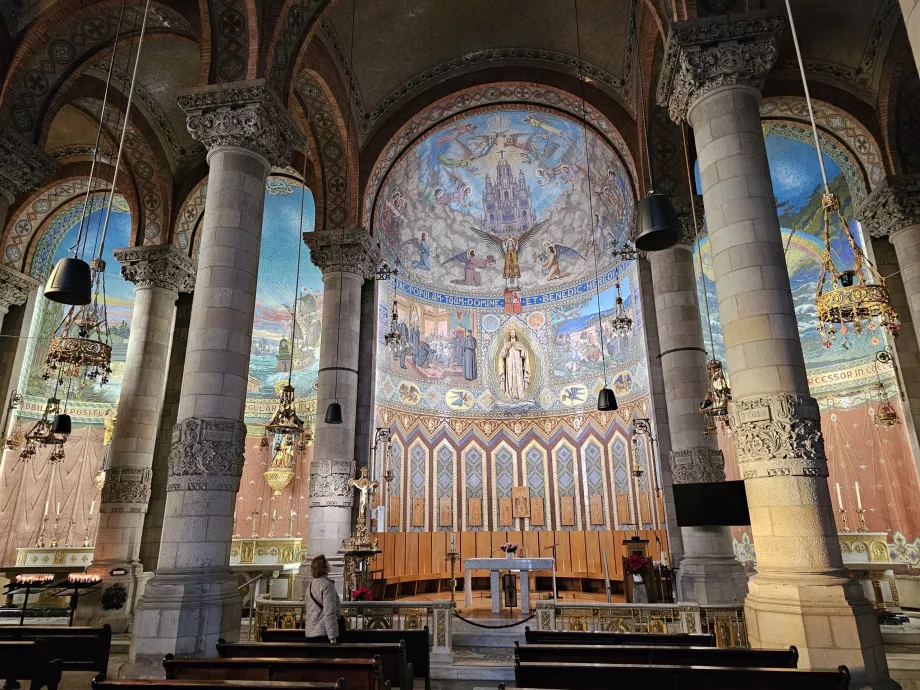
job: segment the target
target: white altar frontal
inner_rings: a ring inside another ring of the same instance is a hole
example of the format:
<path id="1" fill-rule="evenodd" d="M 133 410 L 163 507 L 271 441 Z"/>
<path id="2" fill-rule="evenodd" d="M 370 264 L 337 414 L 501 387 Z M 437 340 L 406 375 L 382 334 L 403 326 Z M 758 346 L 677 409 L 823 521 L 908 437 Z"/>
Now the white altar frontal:
<path id="1" fill-rule="evenodd" d="M 471 579 L 473 570 L 490 570 L 491 609 L 493 614 L 498 614 L 500 610 L 500 571 L 520 572 L 520 582 L 521 602 L 520 606 L 521 614 L 526 615 L 530 613 L 530 572 L 540 570 L 552 570 L 555 576 L 554 558 L 471 558 L 464 561 L 465 578 L 464 582 L 465 606 L 468 607 L 472 605 Z"/>

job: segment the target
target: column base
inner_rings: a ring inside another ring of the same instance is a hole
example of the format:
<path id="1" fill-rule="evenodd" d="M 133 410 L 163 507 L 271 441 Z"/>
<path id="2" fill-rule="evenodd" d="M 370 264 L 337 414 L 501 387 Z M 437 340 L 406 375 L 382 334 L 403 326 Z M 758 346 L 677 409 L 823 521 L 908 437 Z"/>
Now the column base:
<path id="1" fill-rule="evenodd" d="M 215 657 L 217 640 L 237 641 L 239 637 L 242 609 L 242 603 L 236 579 L 227 568 L 186 571 L 157 572 L 147 584 L 144 594 L 136 604 L 129 659 L 130 666 L 123 677 L 140 678 L 163 678 L 162 659 L 168 652 L 180 657 Z"/>
<path id="2" fill-rule="evenodd" d="M 314 555 L 307 554 L 294 580 L 294 589 L 293 593 L 289 598 L 297 600 L 304 600 L 308 588 L 313 579 L 310 569 L 310 564 Z M 328 577 L 335 585 L 340 598 L 344 599 L 344 558 L 338 554 L 331 558 L 327 553 L 327 558 L 330 568 L 330 572 Z"/>
<path id="3" fill-rule="evenodd" d="M 100 627 L 104 624 L 110 624 L 113 634 L 122 634 L 130 631 L 136 602 L 143 592 L 146 584 L 153 576 L 152 572 L 144 572 L 141 563 L 120 563 L 115 562 L 95 564 L 89 571 L 103 577 L 98 590 L 80 598 L 74 618 L 74 624 L 80 626 Z M 111 588 L 119 586 L 124 589 L 124 603 L 115 607 L 119 602 L 119 594 Z M 110 573 L 121 569 L 126 571 L 124 575 L 114 576 Z"/>
<path id="4" fill-rule="evenodd" d="M 900 686 L 890 679 L 876 611 L 866 598 L 859 584 L 854 580 L 841 577 L 795 573 L 781 574 L 757 574 L 749 580 L 749 592 L 745 602 L 745 619 L 751 648 L 785 648 L 795 644 L 799 654 L 798 667 L 804 669 L 835 669 L 840 665 L 846 665 L 851 673 L 851 688 L 894 689 Z"/>
<path id="5" fill-rule="evenodd" d="M 740 562 L 732 556 L 684 556 L 680 563 L 676 579 L 676 586 L 679 602 L 695 602 L 701 605 L 711 605 L 742 604 L 748 592 L 748 577 Z"/>

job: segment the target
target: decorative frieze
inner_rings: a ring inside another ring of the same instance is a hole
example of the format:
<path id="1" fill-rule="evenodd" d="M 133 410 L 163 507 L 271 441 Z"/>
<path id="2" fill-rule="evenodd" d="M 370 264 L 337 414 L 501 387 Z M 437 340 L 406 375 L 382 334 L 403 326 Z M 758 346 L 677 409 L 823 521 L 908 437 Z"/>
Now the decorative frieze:
<path id="1" fill-rule="evenodd" d="M 182 94 L 177 99 L 180 107 L 187 113 L 187 128 L 192 137 L 210 151 L 218 147 L 241 147 L 259 154 L 275 168 L 289 165 L 292 151 L 304 145 L 304 138 L 280 100 L 264 79 L 250 81 L 211 85 Z"/>
<path id="2" fill-rule="evenodd" d="M 156 287 L 171 290 L 175 292 L 192 292 L 195 284 L 195 264 L 190 258 L 170 245 L 153 245 L 148 246 L 117 249 L 113 252 L 116 259 L 122 264 L 121 273 L 124 278 L 139 287 Z"/>
<path id="3" fill-rule="evenodd" d="M 381 251 L 366 229 L 357 228 L 344 232 L 312 232 L 304 233 L 304 241 L 310 249 L 311 260 L 323 273 L 336 272 L 348 272 L 357 274 L 366 279 L 372 279 L 382 259 Z"/>
<path id="4" fill-rule="evenodd" d="M 889 236 L 907 227 L 920 224 L 920 175 L 910 173 L 910 175 L 888 176 L 866 199 L 857 211 L 856 215 L 862 225 L 873 238 L 880 238 Z"/>
<path id="5" fill-rule="evenodd" d="M 672 482 L 676 484 L 725 482 L 725 466 L 724 457 L 721 450 L 702 447 L 698 447 L 677 451 L 670 451 L 669 460 L 672 473 Z"/>
<path id="6" fill-rule="evenodd" d="M 238 491 L 243 466 L 246 425 L 241 422 L 219 419 L 186 418 L 177 423 L 173 432 L 173 441 L 168 463 L 169 467 L 167 491 Z"/>
<path id="7" fill-rule="evenodd" d="M 310 507 L 325 507 L 329 506 L 349 508 L 353 505 L 354 491 L 348 485 L 348 480 L 354 478 L 355 470 L 355 461 L 344 459 L 313 460 L 310 469 Z"/>
<path id="8" fill-rule="evenodd" d="M 150 468 L 124 467 L 113 467 L 105 471 L 105 481 L 101 493 L 101 502 L 100 513 L 138 513 L 145 512 L 151 494 L 152 472 Z"/>
<path id="9" fill-rule="evenodd" d="M 32 191 L 39 188 L 47 178 L 54 176 L 59 168 L 59 164 L 35 146 L 10 131 L 0 131 L 0 192 L 5 192 L 11 196 Z"/>
<path id="10" fill-rule="evenodd" d="M 785 15 L 758 12 L 745 14 L 723 15 L 672 24 L 657 91 L 657 101 L 660 106 L 668 108 L 670 116 L 676 123 L 686 119 L 688 111 L 701 96 L 720 87 L 732 85 L 748 85 L 760 90 L 778 57 L 777 43 L 787 24 Z"/>
<path id="11" fill-rule="evenodd" d="M 820 429 L 820 414 L 817 401 L 809 396 L 786 394 L 762 395 L 732 401 L 729 405 L 729 423 L 732 430 L 739 464 L 743 479 L 778 476 L 828 476 L 823 436 Z"/>
<path id="12" fill-rule="evenodd" d="M 12 306 L 24 304 L 30 293 L 40 285 L 39 281 L 4 265 L 0 264 L 0 311 L 5 312 Z"/>

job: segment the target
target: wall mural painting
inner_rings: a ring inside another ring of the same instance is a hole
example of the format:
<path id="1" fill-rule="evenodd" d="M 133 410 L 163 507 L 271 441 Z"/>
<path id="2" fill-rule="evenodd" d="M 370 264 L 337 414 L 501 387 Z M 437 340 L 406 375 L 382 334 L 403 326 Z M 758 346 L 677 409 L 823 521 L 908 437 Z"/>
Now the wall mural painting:
<path id="1" fill-rule="evenodd" d="M 866 333 L 861 337 L 839 337 L 831 347 L 825 347 L 817 328 L 815 297 L 823 247 L 822 181 L 814 146 L 796 139 L 769 133 L 767 129 L 766 144 L 796 312 L 811 394 L 820 404 L 830 476 L 828 480 L 832 498 L 836 496 L 836 486 L 839 482 L 847 509 L 856 508 L 855 485 L 858 481 L 869 530 L 889 532 L 899 559 L 920 565 L 920 518 L 911 512 L 895 508 L 910 504 L 918 485 L 917 471 L 903 424 L 887 428 L 876 424 L 874 416 L 886 395 L 903 420 L 904 415 L 892 367 L 876 367 L 875 355 L 889 344 L 885 333 Z M 840 197 L 841 207 L 860 246 L 865 246 L 865 239 L 853 215 L 852 195 L 842 170 L 828 155 L 823 158 L 832 192 Z M 851 266 L 853 255 L 840 228 L 832 231 L 832 253 L 837 266 Z M 753 560 L 756 548 L 748 529 L 734 529 L 736 552 L 742 560 Z M 702 239 L 702 256 L 711 308 L 717 310 L 708 239 Z M 726 455 L 726 470 L 729 478 L 740 478 L 729 436 L 722 435 L 719 442 Z M 725 361 L 720 325 L 716 313 L 712 319 L 716 356 Z M 702 282 L 697 281 L 701 305 L 705 298 Z M 884 396 L 877 391 L 880 379 L 886 391 Z M 851 527 L 857 515 L 851 510 Z M 704 310 L 704 330 L 709 333 Z"/>
<path id="2" fill-rule="evenodd" d="M 311 262 L 309 249 L 302 241 L 300 226 L 301 201 L 304 205 L 304 232 L 314 231 L 315 208 L 313 195 L 298 182 L 287 177 L 271 176 L 266 187 L 256 300 L 250 355 L 245 417 L 248 431 L 243 476 L 236 506 L 236 533 L 242 536 L 280 536 L 287 533 L 290 524 L 293 536 L 306 536 L 308 529 L 307 481 L 312 450 L 299 444 L 263 445 L 261 436 L 265 425 L 276 408 L 281 387 L 286 384 L 290 373 L 299 415 L 312 426 L 314 419 L 320 345 L 323 287 L 321 271 Z M 279 464 L 295 468 L 295 476 L 277 497 L 262 476 L 266 470 Z M 299 287 L 295 287 L 298 247 L 301 253 Z M 295 294 L 297 299 L 296 324 L 293 319 Z"/>
<path id="3" fill-rule="evenodd" d="M 384 181 L 375 206 L 374 231 L 388 260 L 400 270 L 397 278 L 380 286 L 376 399 L 378 426 L 400 422 L 403 453 L 422 437 L 431 463 L 437 462 L 437 429 L 450 429 L 449 440 L 474 487 L 454 487 L 455 476 L 429 468 L 427 477 L 437 477 L 438 487 L 425 491 L 428 525 L 440 509 L 432 497 L 450 495 L 461 514 L 451 520 L 463 529 L 507 529 L 491 501 L 497 481 L 510 498 L 510 466 L 518 484 L 535 481 L 541 493 L 531 495 L 553 525 L 559 512 L 553 469 L 542 479 L 526 477 L 524 452 L 550 459 L 563 437 L 549 431 L 565 426 L 574 445 L 593 423 L 606 444 L 612 425 L 591 420 L 597 394 L 606 377 L 615 390 L 624 416 L 648 405 L 648 372 L 636 270 L 633 264 L 614 265 L 610 249 L 625 239 L 634 203 L 632 184 L 621 160 L 600 136 L 554 111 L 523 105 L 481 110 L 455 118 L 424 135 L 398 158 Z M 617 337 L 611 325 L 616 295 L 613 283 L 619 275 L 625 306 L 635 323 L 632 334 Z M 383 345 L 394 297 L 404 344 L 394 352 Z M 597 459 L 592 492 L 609 482 L 612 467 L 605 451 Z M 497 422 L 512 419 L 513 434 L 497 439 Z M 485 475 L 469 475 L 469 462 L 475 456 Z M 542 437 L 538 447 L 527 434 L 538 429 Z M 590 503 L 588 496 L 574 504 L 583 512 Z M 400 511 L 411 515 L 412 509 L 403 497 Z M 410 458 L 395 459 L 409 472 Z M 551 529 L 541 518 L 533 527 Z M 631 415 L 619 420 L 626 428 Z M 578 523 L 590 524 L 587 514 Z"/>
<path id="4" fill-rule="evenodd" d="M 104 300 L 112 349 L 111 373 L 106 384 L 88 380 L 76 380 L 57 391 L 57 397 L 66 404 L 73 423 L 73 432 L 64 445 L 65 456 L 63 462 L 49 462 L 51 446 L 38 446 L 36 456 L 27 461 L 20 461 L 21 448 L 4 450 L 0 473 L 0 515 L 10 516 L 0 526 L 0 564 L 13 565 L 16 561 L 16 548 L 35 545 L 45 505 L 52 506 L 52 522 L 59 506 L 61 525 L 73 525 L 71 543 L 81 543 L 87 535 L 91 541 L 95 528 L 92 506 L 98 511 L 99 502 L 97 474 L 102 468 L 110 435 L 104 429 L 105 421 L 113 419 L 122 384 L 134 302 L 133 285 L 122 278 L 113 250 L 131 245 L 131 219 L 128 205 L 122 197 L 116 195 L 106 235 L 103 258 L 106 263 Z M 24 432 L 41 416 L 48 398 L 55 394 L 55 376 L 45 379 L 45 360 L 51 339 L 66 313 L 64 305 L 48 301 L 39 294 L 36 300 L 17 389 L 25 398 L 15 414 Z M 83 203 L 82 198 L 65 206 L 50 219 L 37 241 L 29 271 L 32 277 L 44 281 L 58 259 L 69 256 L 78 234 Z M 84 224 L 89 231 L 86 253 L 96 255 L 108 199 L 104 194 L 92 197 Z"/>

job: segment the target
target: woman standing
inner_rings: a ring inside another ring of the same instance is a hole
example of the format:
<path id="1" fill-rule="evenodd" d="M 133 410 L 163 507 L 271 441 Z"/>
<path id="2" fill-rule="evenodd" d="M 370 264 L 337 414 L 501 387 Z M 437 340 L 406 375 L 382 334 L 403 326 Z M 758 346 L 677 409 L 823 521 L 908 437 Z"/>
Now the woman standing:
<path id="1" fill-rule="evenodd" d="M 319 555 L 311 561 L 311 574 L 313 578 L 309 586 L 305 600 L 305 634 L 307 642 L 336 644 L 339 634 L 340 601 L 333 582 L 328 578 L 329 568 L 329 563 L 324 555 Z"/>

